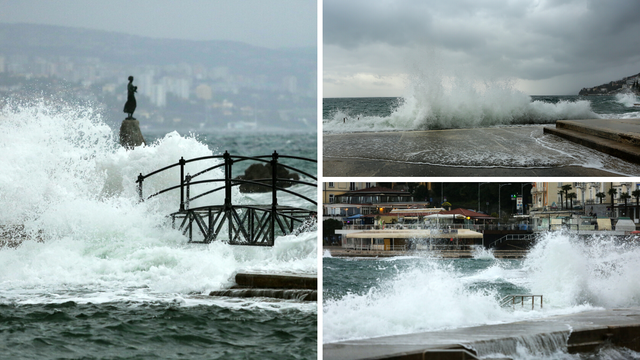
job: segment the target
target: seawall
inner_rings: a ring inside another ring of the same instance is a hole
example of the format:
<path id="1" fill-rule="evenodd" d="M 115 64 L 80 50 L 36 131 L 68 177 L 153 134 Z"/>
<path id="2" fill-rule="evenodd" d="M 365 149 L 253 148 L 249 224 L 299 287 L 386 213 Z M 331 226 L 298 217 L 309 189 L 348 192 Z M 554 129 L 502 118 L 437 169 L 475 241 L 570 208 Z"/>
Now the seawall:
<path id="1" fill-rule="evenodd" d="M 628 348 L 635 351 L 640 351 L 640 308 L 626 308 L 591 311 L 568 315 L 556 316 L 505 324 L 489 325 L 447 330 L 328 343 L 323 345 L 324 360 L 341 359 L 347 360 L 366 359 L 426 360 L 435 359 L 474 359 L 491 353 L 500 352 L 506 355 L 506 359 L 510 359 L 509 351 L 515 351 L 516 344 L 527 347 L 534 352 L 560 349 L 570 353 L 591 352 L 606 344 Z"/>

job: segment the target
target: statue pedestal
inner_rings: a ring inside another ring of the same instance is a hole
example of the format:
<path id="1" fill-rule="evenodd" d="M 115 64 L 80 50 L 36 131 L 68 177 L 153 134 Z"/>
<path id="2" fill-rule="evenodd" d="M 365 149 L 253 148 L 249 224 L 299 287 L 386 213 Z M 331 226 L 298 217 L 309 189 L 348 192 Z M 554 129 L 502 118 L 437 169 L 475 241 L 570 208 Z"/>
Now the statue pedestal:
<path id="1" fill-rule="evenodd" d="M 139 125 L 139 121 L 134 119 L 124 119 L 121 125 L 119 137 L 121 145 L 126 148 L 130 150 L 137 146 L 146 145 L 146 142 L 143 137 Z"/>

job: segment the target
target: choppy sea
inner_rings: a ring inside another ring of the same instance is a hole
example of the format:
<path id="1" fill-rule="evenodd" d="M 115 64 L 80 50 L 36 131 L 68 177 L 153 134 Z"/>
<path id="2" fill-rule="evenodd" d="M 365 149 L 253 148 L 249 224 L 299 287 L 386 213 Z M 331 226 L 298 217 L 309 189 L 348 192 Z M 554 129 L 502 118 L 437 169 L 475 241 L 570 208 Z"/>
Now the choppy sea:
<path id="1" fill-rule="evenodd" d="M 371 98 L 323 98 L 323 131 L 331 133 L 371 131 L 396 131 L 465 128 L 542 124 L 550 124 L 563 119 L 622 118 L 636 118 L 640 116 L 640 99 L 632 93 L 601 96 L 532 96 L 507 88 L 489 89 L 480 93 L 474 90 L 457 93 L 448 92 L 433 94 L 414 95 L 405 97 Z"/>
<path id="2" fill-rule="evenodd" d="M 608 237 L 593 238 L 586 241 L 568 233 L 550 232 L 540 236 L 537 243 L 523 260 L 496 259 L 490 251 L 478 251 L 472 259 L 443 259 L 427 252 L 416 252 L 414 256 L 387 258 L 333 258 L 326 251 L 323 260 L 323 342 L 330 343 L 351 339 L 366 338 L 521 321 L 606 308 L 640 307 L 640 285 L 637 281 L 640 262 L 640 247 Z M 640 354 L 625 348 L 605 347 L 592 354 L 575 355 L 566 353 L 566 342 L 553 347 L 533 347 L 524 340 L 515 353 L 505 348 L 490 356 L 496 357 L 500 354 L 518 359 L 639 359 Z M 506 294 L 543 294 L 544 307 L 501 306 L 501 300 Z"/>
<path id="3" fill-rule="evenodd" d="M 0 246 L 0 359 L 315 359 L 317 355 L 317 304 L 262 298 L 239 299 L 208 296 L 209 291 L 231 287 L 235 273 L 242 271 L 317 273 L 317 236 L 315 230 L 277 238 L 273 248 L 236 247 L 220 242 L 194 246 L 177 230 L 171 228 L 165 215 L 178 209 L 175 196 L 157 197 L 152 201 L 138 203 L 135 187 L 136 177 L 186 158 L 222 154 L 225 150 L 238 155 L 269 155 L 275 150 L 282 154 L 316 158 L 316 133 L 279 133 L 144 133 L 148 145 L 128 152 L 117 143 L 117 130 L 106 125 L 100 114 L 89 106 L 69 106 L 41 101 L 27 105 L 9 104 L 0 111 L 0 223 L 4 228 L 25 227 L 18 238 L 19 246 Z M 232 195 L 242 203 L 269 201 L 270 194 L 243 194 L 238 191 Z M 282 196 L 279 203 L 303 207 L 307 205 L 297 198 Z M 148 186 L 159 188 L 175 183 L 174 179 L 160 178 Z M 316 188 L 301 187 L 292 189 L 315 199 Z M 316 174 L 315 164 L 305 170 Z M 212 195 L 207 201 L 223 201 Z"/>

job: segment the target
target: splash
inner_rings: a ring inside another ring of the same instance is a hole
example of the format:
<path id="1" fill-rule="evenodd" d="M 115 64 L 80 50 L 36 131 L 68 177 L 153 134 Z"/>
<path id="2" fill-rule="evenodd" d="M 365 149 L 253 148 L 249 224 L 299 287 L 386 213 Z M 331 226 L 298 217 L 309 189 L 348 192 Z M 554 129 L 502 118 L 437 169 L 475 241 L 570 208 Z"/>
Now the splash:
<path id="1" fill-rule="evenodd" d="M 495 293 L 491 290 L 470 290 L 460 279 L 461 275 L 449 265 L 443 263 L 439 260 L 430 259 L 419 266 L 400 273 L 396 276 L 363 294 L 349 294 L 338 300 L 325 300 L 323 307 L 323 342 L 335 342 L 343 339 L 368 338 L 380 336 L 459 327 L 485 323 L 497 318 L 502 318 L 503 311 L 495 300 Z"/>
<path id="2" fill-rule="evenodd" d="M 210 149 L 193 137 L 184 137 L 175 132 L 166 135 L 152 144 L 128 151 L 116 143 L 113 132 L 102 120 L 101 115 L 89 107 L 68 106 L 42 101 L 35 104 L 24 105 L 13 103 L 0 111 L 0 149 L 4 155 L 0 160 L 0 225 L 24 226 L 25 238 L 18 248 L 0 248 L 0 284 L 4 292 L 0 298 L 18 302 L 45 302 L 63 299 L 81 302 L 101 302 L 119 300 L 157 300 L 181 298 L 190 294 L 204 294 L 230 285 L 235 273 L 242 270 L 314 273 L 317 266 L 315 231 L 279 237 L 272 248 L 233 247 L 219 242 L 200 246 L 186 245 L 186 237 L 169 225 L 166 215 L 176 210 L 178 194 L 170 194 L 139 203 L 135 183 L 138 173 L 146 173 L 176 162 L 180 157 L 189 158 L 213 155 Z M 174 171 L 145 180 L 145 195 L 175 184 L 180 175 Z M 234 198 L 246 202 L 267 200 L 259 198 L 264 194 L 245 197 L 235 189 Z M 205 201 L 211 204 L 223 203 L 222 195 L 210 195 Z M 192 174 L 202 169 L 196 166 L 186 169 Z M 285 205 L 291 198 L 283 196 L 281 201 Z M 221 178 L 221 174 L 212 173 L 211 177 Z"/>
<path id="3" fill-rule="evenodd" d="M 545 302 L 548 301 L 558 307 L 571 307 L 586 304 L 590 306 L 610 308 L 614 307 L 635 306 L 640 305 L 640 284 L 636 281 L 640 259 L 640 247 L 626 241 L 620 242 L 610 237 L 594 237 L 586 241 L 568 233 L 547 233 L 542 237 L 537 245 L 531 250 L 524 263 L 525 271 L 530 274 L 529 280 L 532 293 L 545 294 Z"/>
<path id="4" fill-rule="evenodd" d="M 416 71 L 408 78 L 407 94 L 400 99 L 388 116 L 376 116 L 353 113 L 346 109 L 336 109 L 323 124 L 324 131 L 332 132 L 383 131 L 416 130 L 487 127 L 501 125 L 546 124 L 561 119 L 599 118 L 592 110 L 589 101 L 584 100 L 574 101 L 561 101 L 554 103 L 536 100 L 516 89 L 511 81 L 489 81 L 470 74 L 446 73 L 436 66 L 432 71 Z M 351 120 L 344 122 L 345 117 Z"/>
<path id="5" fill-rule="evenodd" d="M 640 306 L 640 285 L 636 282 L 640 260 L 640 247 L 611 237 L 594 237 L 586 241 L 565 233 L 551 232 L 542 235 L 524 261 L 505 261 L 495 259 L 489 262 L 465 259 L 449 261 L 435 258 L 414 259 L 416 264 L 404 269 L 393 268 L 397 273 L 393 276 L 364 286 L 340 298 L 325 300 L 323 308 L 324 342 L 334 342 L 344 340 L 430 331 L 535 319 L 605 308 Z M 524 293 L 544 295 L 544 308 L 500 306 L 500 300 L 506 295 Z M 527 345 L 528 349 L 514 350 L 515 343 L 509 353 L 532 351 L 530 359 L 540 352 Z M 532 339 L 522 339 L 523 344 Z"/>
<path id="6" fill-rule="evenodd" d="M 625 92 L 627 93 L 620 93 L 615 95 L 615 101 L 623 105 L 628 108 L 633 107 L 640 102 L 635 94 L 630 92 Z"/>

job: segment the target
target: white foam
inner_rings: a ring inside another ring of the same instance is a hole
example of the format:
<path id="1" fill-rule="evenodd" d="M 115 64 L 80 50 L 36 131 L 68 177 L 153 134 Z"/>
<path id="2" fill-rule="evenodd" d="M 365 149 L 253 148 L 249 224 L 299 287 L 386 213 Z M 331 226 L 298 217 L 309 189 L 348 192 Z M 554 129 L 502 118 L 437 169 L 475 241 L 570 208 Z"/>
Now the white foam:
<path id="1" fill-rule="evenodd" d="M 568 314 L 597 309 L 640 305 L 640 285 L 637 281 L 640 267 L 640 247 L 621 244 L 610 238 L 595 238 L 585 241 L 563 233 L 548 233 L 541 238 L 524 261 L 515 267 L 516 263 L 493 260 L 490 266 L 474 272 L 459 272 L 448 262 L 431 258 L 423 258 L 413 267 L 406 270 L 394 270 L 398 273 L 391 279 L 372 284 L 366 294 L 351 293 L 339 299 L 324 301 L 323 313 L 324 341 L 329 342 L 358 338 L 365 338 L 516 321 Z M 499 307 L 500 296 L 495 289 L 502 284 L 510 284 L 527 293 L 544 296 L 544 307 L 532 309 L 528 307 Z"/>
<path id="2" fill-rule="evenodd" d="M 3 301 L 38 302 L 68 300 L 100 302 L 122 299 L 133 301 L 169 300 L 191 294 L 204 294 L 231 284 L 233 275 L 240 270 L 315 273 L 317 264 L 315 231 L 276 238 L 274 248 L 234 247 L 219 242 L 208 245 L 186 245 L 186 238 L 168 225 L 167 214 L 177 210 L 179 194 L 167 194 L 139 204 L 135 181 L 139 173 L 145 174 L 178 161 L 180 157 L 189 158 L 212 155 L 211 150 L 193 137 L 184 137 L 173 131 L 153 144 L 127 151 L 115 142 L 111 129 L 103 123 L 100 116 L 89 108 L 57 106 L 44 102 L 27 106 L 6 106 L 0 114 L 0 150 L 4 153 L 0 160 L 0 225 L 24 225 L 30 236 L 18 249 L 0 248 L 0 286 L 3 290 Z M 144 195 L 179 183 L 179 173 L 177 168 L 170 172 L 144 180 Z M 305 201 L 284 195 L 278 199 L 280 204 L 298 206 Z M 256 195 L 248 198 L 234 189 L 234 199 L 245 203 L 265 195 Z M 200 201 L 212 204 L 223 202 L 222 195 L 211 195 Z M 210 165 L 188 165 L 186 170 L 192 174 Z M 315 198 L 315 188 L 304 193 Z M 219 172 L 207 176 L 221 178 Z M 192 195 L 201 190 L 194 187 Z"/>
<path id="3" fill-rule="evenodd" d="M 390 115 L 384 117 L 350 113 L 344 109 L 337 110 L 331 119 L 325 119 L 322 126 L 325 132 L 384 131 L 487 127 L 496 125 L 539 124 L 552 123 L 559 119 L 599 118 L 592 110 L 589 101 L 560 101 L 555 104 L 537 100 L 533 102 L 531 97 L 514 88 L 510 81 L 491 81 L 479 78 L 472 74 L 445 73 L 442 68 L 435 67 L 426 71 L 417 71 L 409 76 L 407 93 Z M 345 124 L 342 120 L 346 117 L 350 119 Z"/>

